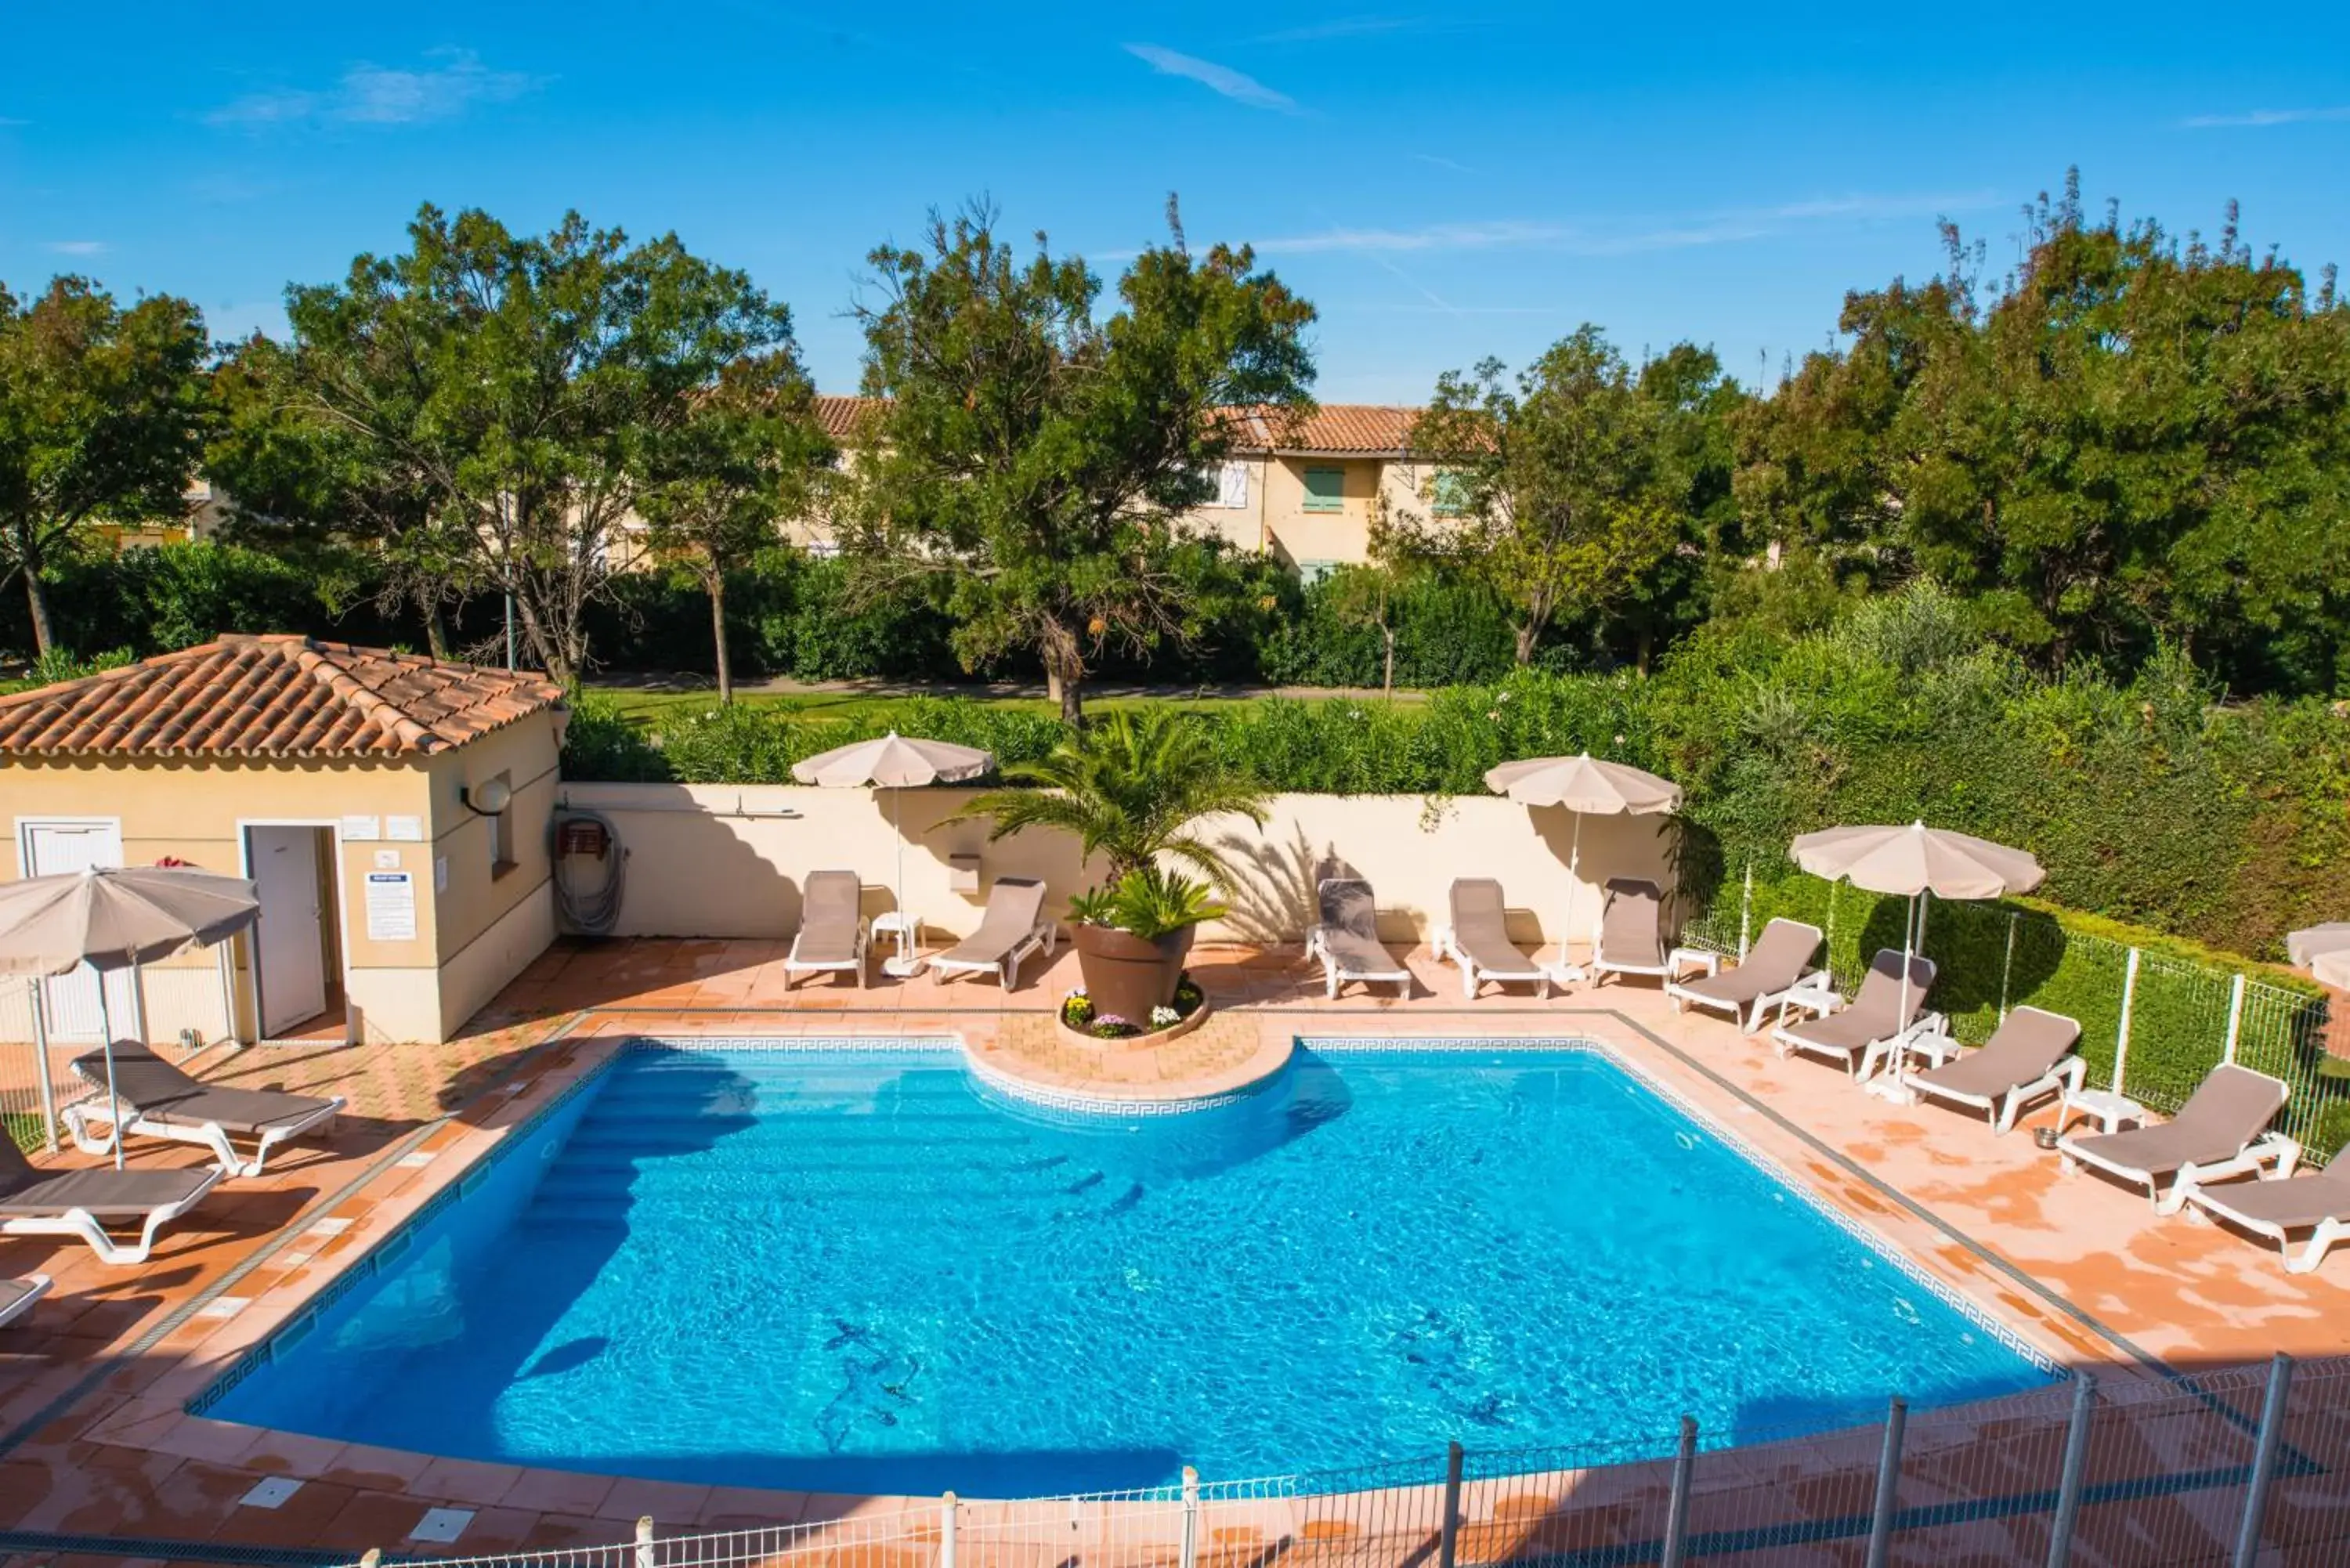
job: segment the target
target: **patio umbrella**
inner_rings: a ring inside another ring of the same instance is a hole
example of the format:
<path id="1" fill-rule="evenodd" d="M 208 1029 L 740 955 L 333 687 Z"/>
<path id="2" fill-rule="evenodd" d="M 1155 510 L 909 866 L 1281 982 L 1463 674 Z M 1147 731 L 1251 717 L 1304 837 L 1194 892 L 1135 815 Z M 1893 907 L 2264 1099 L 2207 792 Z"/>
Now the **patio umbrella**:
<path id="1" fill-rule="evenodd" d="M 85 964 L 100 973 L 98 996 L 112 1126 L 120 1127 L 120 1103 L 113 1085 L 113 1036 L 103 972 L 130 968 L 138 985 L 138 966 L 193 946 L 212 944 L 253 923 L 260 909 L 252 882 L 190 868 L 94 868 L 0 884 L 0 974 L 46 976 L 66 974 Z M 123 1164 L 122 1139 L 117 1134 L 114 1153 L 117 1168 Z"/>
<path id="2" fill-rule="evenodd" d="M 1928 828 L 1920 820 L 1907 826 L 1881 826 L 1836 827 L 1800 836 L 1791 845 L 1790 854 L 1801 868 L 1833 881 L 1843 878 L 1867 891 L 1907 897 L 1910 904 L 1904 935 L 1901 1014 L 1907 1016 L 1908 963 L 1922 939 L 1923 899 L 1929 894 L 1950 899 L 1981 899 L 2030 891 L 2044 879 L 2045 872 L 2031 854 L 1954 831 Z M 1897 1054 L 1895 1075 L 1898 1082 L 1901 1071 Z"/>
<path id="3" fill-rule="evenodd" d="M 931 740 L 899 736 L 894 731 L 881 738 L 851 743 L 807 758 L 793 765 L 792 775 L 801 783 L 824 787 L 881 787 L 892 791 L 892 829 L 899 828 L 899 802 L 896 792 L 906 788 L 963 782 L 984 775 L 995 763 L 987 751 Z M 911 933 L 900 928 L 900 952 L 884 964 L 885 971 L 902 978 L 914 972 L 920 959 L 904 951 Z M 903 875 L 903 834 L 898 831 L 896 909 L 902 920 L 906 911 Z"/>
<path id="4" fill-rule="evenodd" d="M 2350 990 L 2350 922 L 2333 922 L 2289 933 L 2287 942 L 2289 958 L 2294 965 L 2308 970 L 2315 980 L 2337 989 Z"/>
<path id="5" fill-rule="evenodd" d="M 1579 882 L 1579 842 L 1581 823 L 1586 815 L 1649 815 L 1672 813 L 1681 802 L 1682 791 L 1677 784 L 1627 764 L 1596 759 L 1586 753 L 1574 756 L 1525 759 L 1499 764 L 1483 775 L 1488 788 L 1528 806 L 1564 805 L 1575 815 L 1570 848 L 1571 887 Z M 1574 912 L 1570 902 L 1566 924 L 1571 932 Z"/>

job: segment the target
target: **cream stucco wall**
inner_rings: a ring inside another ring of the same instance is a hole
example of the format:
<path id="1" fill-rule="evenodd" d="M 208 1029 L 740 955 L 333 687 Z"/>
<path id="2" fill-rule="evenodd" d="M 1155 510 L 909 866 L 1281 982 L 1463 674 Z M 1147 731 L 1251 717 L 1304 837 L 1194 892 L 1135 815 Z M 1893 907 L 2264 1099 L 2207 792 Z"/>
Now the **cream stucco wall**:
<path id="1" fill-rule="evenodd" d="M 244 828 L 265 823 L 301 823 L 333 829 L 339 901 L 334 929 L 353 1033 L 359 1038 L 401 1042 L 442 1041 L 550 940 L 554 922 L 547 874 L 546 826 L 556 787 L 556 717 L 536 714 L 431 761 L 13 758 L 0 763 L 0 819 L 7 828 L 0 875 L 20 877 L 24 826 L 42 820 L 113 820 L 119 824 L 125 864 L 148 866 L 167 856 L 228 875 L 246 875 Z M 504 772 L 512 775 L 515 867 L 492 877 L 485 823 L 456 802 L 456 784 Z M 174 976 L 150 988 L 150 1038 L 170 1040 L 183 1024 L 215 1038 L 221 1024 L 214 987 Z M 413 940 L 370 940 L 365 913 L 365 877 L 373 871 L 406 871 L 416 894 Z M 255 1034 L 248 945 L 241 939 L 234 946 L 240 1035 Z M 385 837 L 392 816 L 419 818 L 422 838 L 405 842 Z M 380 837 L 343 831 L 349 817 L 372 819 Z M 206 967 L 214 961 L 196 954 L 179 966 Z"/>
<path id="2" fill-rule="evenodd" d="M 866 915 L 892 909 L 897 850 L 903 844 L 908 907 L 943 933 L 963 934 L 976 927 L 986 888 L 999 875 L 1044 876 L 1056 909 L 1087 880 L 1071 842 L 1058 834 L 1032 833 L 988 846 L 984 823 L 944 824 L 972 792 L 944 789 L 897 792 L 904 831 L 892 829 L 890 793 L 791 787 L 567 784 L 563 798 L 613 818 L 629 853 L 621 935 L 781 938 L 797 929 L 801 883 L 811 869 L 853 868 L 866 883 Z M 1573 908 L 1575 934 L 1586 935 L 1607 877 L 1644 876 L 1669 885 L 1660 819 L 1588 817 L 1583 827 L 1580 878 L 1568 877 L 1572 815 L 1483 798 L 1429 803 L 1417 796 L 1348 797 L 1278 795 L 1263 830 L 1240 818 L 1211 828 L 1240 870 L 1232 916 L 1206 929 L 1207 938 L 1296 942 L 1311 919 L 1316 877 L 1341 867 L 1369 878 L 1378 893 L 1383 932 L 1396 940 L 1420 939 L 1443 919 L 1451 881 L 1457 876 L 1495 876 L 1503 882 L 1518 939 L 1557 940 Z M 982 892 L 951 891 L 950 855 L 980 855 Z"/>

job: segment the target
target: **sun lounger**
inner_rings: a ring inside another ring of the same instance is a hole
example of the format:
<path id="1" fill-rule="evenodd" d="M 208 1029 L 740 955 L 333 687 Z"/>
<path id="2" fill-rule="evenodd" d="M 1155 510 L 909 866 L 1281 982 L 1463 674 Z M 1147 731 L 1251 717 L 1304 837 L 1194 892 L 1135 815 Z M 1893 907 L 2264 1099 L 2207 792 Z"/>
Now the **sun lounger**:
<path id="1" fill-rule="evenodd" d="M 104 1263 L 133 1266 L 148 1260 L 157 1231 L 187 1212 L 224 1177 L 218 1168 L 119 1170 L 102 1168 L 46 1173 L 32 1165 L 11 1139 L 0 1136 L 0 1234 L 70 1236 L 83 1240 Z M 136 1226 L 137 1241 L 117 1241 L 112 1232 Z"/>
<path id="2" fill-rule="evenodd" d="M 1610 974 L 1651 975 L 1669 982 L 1687 966 L 1711 961 L 1708 956 L 1688 949 L 1667 950 L 1663 931 L 1663 891 L 1656 883 L 1641 878 L 1612 878 L 1607 881 L 1591 959 L 1586 966 L 1567 964 L 1563 950 L 1555 975 L 1562 981 L 1586 976 L 1596 982 Z"/>
<path id="3" fill-rule="evenodd" d="M 994 881 L 979 929 L 955 947 L 927 961 L 936 974 L 996 972 L 1004 990 L 1014 989 L 1020 962 L 1041 950 L 1049 959 L 1057 936 L 1055 924 L 1043 911 L 1046 885 L 1039 878 L 1003 877 Z"/>
<path id="4" fill-rule="evenodd" d="M 1326 994 L 1335 999 L 1347 981 L 1396 983 L 1400 996 L 1409 997 L 1413 978 L 1409 969 L 1397 961 L 1377 936 L 1374 896 L 1368 883 L 1357 878 L 1326 878 L 1317 888 L 1319 920 L 1307 933 L 1306 952 L 1309 959 L 1318 958 L 1325 971 Z"/>
<path id="5" fill-rule="evenodd" d="M 1439 960 L 1450 960 L 1461 968 L 1464 998 L 1474 999 L 1484 981 L 1533 983 L 1545 998 L 1551 984 L 1551 972 L 1516 947 L 1507 937 L 1504 898 L 1501 882 L 1489 878 L 1456 878 L 1450 887 L 1450 921 L 1436 932 L 1431 948 Z"/>
<path id="6" fill-rule="evenodd" d="M 1907 1086 L 1923 1096 L 1983 1109 L 1997 1133 L 2011 1131 L 2021 1107 L 2046 1093 L 2080 1093 L 2086 1063 L 2074 1052 L 2082 1029 L 2077 1020 L 2030 1006 L 2017 1006 L 1983 1046 L 1949 1064 L 1904 1079 Z"/>
<path id="7" fill-rule="evenodd" d="M 48 1292 L 53 1282 L 47 1275 L 36 1273 L 19 1279 L 0 1279 L 0 1326 L 4 1326 L 28 1312 L 35 1303 Z"/>
<path id="8" fill-rule="evenodd" d="M 859 911 L 862 881 L 855 871 L 825 870 L 810 872 L 804 881 L 802 922 L 785 963 L 786 991 L 799 972 L 853 971 L 861 989 L 866 983 L 866 962 L 870 932 Z"/>
<path id="9" fill-rule="evenodd" d="M 2232 1064 L 2217 1066 L 2170 1121 L 2159 1125 L 2086 1137 L 2061 1136 L 2058 1145 L 2068 1171 L 2085 1164 L 2147 1189 L 2160 1213 L 2176 1213 L 2184 1203 L 2186 1192 L 2198 1183 L 2265 1171 L 2272 1180 L 2290 1176 L 2299 1150 L 2293 1140 L 2264 1129 L 2288 1099 L 2288 1085 L 2277 1079 Z M 2172 1178 L 2166 1194 L 2163 1179 Z"/>
<path id="10" fill-rule="evenodd" d="M 261 1175 L 270 1151 L 281 1143 L 328 1127 L 347 1104 L 343 1098 L 215 1085 L 192 1077 L 140 1044 L 119 1042 L 113 1048 L 112 1087 L 124 1110 L 124 1132 L 199 1145 L 212 1151 L 224 1175 L 247 1178 Z M 105 1052 L 89 1052 L 75 1059 L 73 1068 L 99 1093 L 64 1108 L 61 1114 L 74 1143 L 87 1154 L 106 1154 L 113 1149 L 117 1130 L 107 1122 L 112 1113 Z M 238 1156 L 233 1142 L 239 1137 L 254 1140 L 256 1148 L 249 1160 Z"/>
<path id="11" fill-rule="evenodd" d="M 2210 1214 L 2279 1243 L 2288 1274 L 2314 1272 L 2334 1242 L 2350 1238 L 2350 1145 L 2346 1145 L 2324 1169 L 2282 1179 L 2231 1183 L 2212 1188 L 2182 1176 L 2179 1184 L 2184 1199 Z M 2297 1256 L 2290 1241 L 2293 1231 L 2307 1231 L 2306 1242 Z"/>
<path id="12" fill-rule="evenodd" d="M 1865 1078 L 1921 1035 L 1940 1029 L 1940 1017 L 1925 1010 L 1925 1003 L 1936 973 L 1936 965 L 1919 955 L 1909 958 L 1905 998 L 1903 954 L 1889 949 L 1877 952 L 1858 993 L 1848 1006 L 1822 1017 L 1786 1022 L 1792 1004 L 1784 1002 L 1771 1037 L 1781 1057 L 1801 1052 L 1840 1062 L 1857 1078 Z"/>
<path id="13" fill-rule="evenodd" d="M 1668 979 L 1665 994 L 1683 1004 L 1726 1012 L 1749 1033 L 1759 1028 L 1769 1009 L 1783 1002 L 1785 994 L 1823 974 L 1813 963 L 1825 940 L 1819 928 L 1794 920 L 1775 919 L 1769 922 L 1742 961 L 1726 973 L 1711 973 L 1690 980 Z"/>

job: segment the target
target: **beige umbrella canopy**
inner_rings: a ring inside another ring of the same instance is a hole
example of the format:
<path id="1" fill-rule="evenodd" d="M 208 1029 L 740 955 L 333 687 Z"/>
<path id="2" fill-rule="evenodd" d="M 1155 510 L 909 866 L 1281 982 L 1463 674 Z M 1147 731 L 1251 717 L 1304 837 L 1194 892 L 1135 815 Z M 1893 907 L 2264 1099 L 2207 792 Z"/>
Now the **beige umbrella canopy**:
<path id="1" fill-rule="evenodd" d="M 1847 879 L 1866 890 L 1912 898 L 1927 893 L 1950 899 L 1981 899 L 2029 891 L 2044 880 L 2045 872 L 2029 853 L 1950 830 L 1932 829 L 1918 821 L 1906 826 L 1858 826 L 1832 828 L 1797 836 L 1790 852 L 1801 868 L 1829 879 Z"/>
<path id="2" fill-rule="evenodd" d="M 2350 990 L 2350 922 L 2334 922 L 2292 932 L 2287 937 L 2288 956 L 2293 964 L 2305 969 L 2322 983 L 2339 989 Z"/>
<path id="3" fill-rule="evenodd" d="M 883 787 L 892 790 L 892 829 L 899 827 L 899 789 L 971 781 L 985 774 L 994 767 L 994 757 L 984 750 L 921 738 L 899 736 L 894 731 L 883 737 L 852 743 L 813 755 L 793 765 L 792 775 L 802 784 L 836 788 Z M 919 969 L 919 958 L 904 950 L 911 931 L 900 928 L 900 952 L 884 964 L 885 971 L 903 978 Z M 898 831 L 896 912 L 902 920 L 905 914 L 902 831 Z"/>
<path id="4" fill-rule="evenodd" d="M 1597 759 L 1586 753 L 1575 756 L 1524 759 L 1499 764 L 1483 775 L 1488 788 L 1528 806 L 1563 805 L 1575 814 L 1569 864 L 1571 888 L 1579 882 L 1579 842 L 1582 821 L 1586 815 L 1656 815 L 1676 811 L 1683 795 L 1679 785 L 1627 764 Z M 1565 919 L 1568 932 L 1574 930 L 1572 906 Z M 1566 938 L 1562 932 L 1562 956 Z"/>
<path id="5" fill-rule="evenodd" d="M 41 976 L 68 973 L 85 964 L 101 971 L 137 967 L 194 946 L 213 944 L 252 924 L 260 911 L 253 882 L 184 867 L 96 868 L 0 884 L 0 974 Z M 97 991 L 112 1126 L 120 1131 L 120 1104 L 113 1086 L 113 1033 L 102 979 Z M 113 1153 L 118 1169 L 123 1164 L 122 1139 L 116 1136 Z M 46 1062 L 40 1077 L 47 1089 Z"/>

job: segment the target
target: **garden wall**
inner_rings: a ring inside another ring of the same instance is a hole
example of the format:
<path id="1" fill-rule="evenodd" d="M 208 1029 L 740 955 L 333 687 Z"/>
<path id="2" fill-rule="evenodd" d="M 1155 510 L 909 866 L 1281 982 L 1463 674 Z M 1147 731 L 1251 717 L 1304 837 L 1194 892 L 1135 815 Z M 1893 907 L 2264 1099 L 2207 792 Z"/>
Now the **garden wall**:
<path id="1" fill-rule="evenodd" d="M 563 801 L 611 817 L 629 853 L 619 935 L 779 939 L 798 929 L 802 881 L 812 869 L 851 868 L 865 881 L 867 916 L 889 910 L 901 846 L 909 909 L 946 933 L 975 929 L 987 888 L 999 876 L 1043 876 L 1055 911 L 1089 881 L 1073 842 L 1060 834 L 1031 833 L 988 845 L 984 822 L 946 823 L 976 791 L 944 788 L 889 793 L 775 785 L 566 784 Z M 1516 940 L 1555 941 L 1572 920 L 1586 934 L 1608 876 L 1642 876 L 1669 886 L 1662 818 L 1587 818 L 1582 832 L 1580 877 L 1569 877 L 1571 815 L 1556 807 L 1531 810 L 1503 800 L 1284 794 L 1274 797 L 1263 829 L 1240 817 L 1208 826 L 1238 871 L 1230 916 L 1203 929 L 1203 939 L 1296 943 L 1312 919 L 1316 877 L 1347 870 L 1368 878 L 1378 894 L 1383 937 L 1420 941 L 1444 919 L 1452 878 L 1490 875 L 1503 881 Z M 950 856 L 980 856 L 980 892 L 953 892 Z"/>

